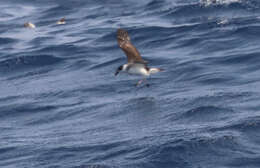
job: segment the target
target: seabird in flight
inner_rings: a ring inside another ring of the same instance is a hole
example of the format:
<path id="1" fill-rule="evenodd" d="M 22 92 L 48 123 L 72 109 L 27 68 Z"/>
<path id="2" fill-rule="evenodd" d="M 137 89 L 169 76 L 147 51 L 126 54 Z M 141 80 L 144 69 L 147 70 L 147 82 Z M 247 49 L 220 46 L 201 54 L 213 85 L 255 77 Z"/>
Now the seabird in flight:
<path id="1" fill-rule="evenodd" d="M 24 27 L 29 28 L 36 28 L 36 27 L 33 23 L 29 22 L 26 22 L 24 25 Z"/>
<path id="2" fill-rule="evenodd" d="M 128 63 L 120 66 L 115 73 L 116 76 L 120 71 L 124 71 L 130 74 L 141 75 L 145 78 L 141 80 L 136 84 L 137 86 L 144 82 L 146 82 L 146 78 L 150 76 L 152 74 L 162 71 L 162 69 L 158 68 L 150 68 L 147 66 L 148 62 L 142 59 L 142 58 L 139 52 L 131 42 L 128 34 L 127 31 L 126 31 L 122 29 L 118 29 L 117 32 L 117 39 L 119 46 L 123 51 L 126 54 Z M 149 84 L 146 84 L 146 86 L 149 86 Z"/>
<path id="3" fill-rule="evenodd" d="M 61 25 L 62 24 L 66 24 L 65 18 L 61 18 L 60 20 L 56 22 L 57 24 Z"/>

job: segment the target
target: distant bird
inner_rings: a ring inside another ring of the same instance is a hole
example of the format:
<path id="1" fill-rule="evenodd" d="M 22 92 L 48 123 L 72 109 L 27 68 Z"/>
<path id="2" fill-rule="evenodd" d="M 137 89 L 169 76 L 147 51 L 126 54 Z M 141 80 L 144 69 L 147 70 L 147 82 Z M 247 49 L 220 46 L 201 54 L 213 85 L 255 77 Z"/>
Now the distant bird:
<path id="1" fill-rule="evenodd" d="M 141 75 L 145 78 L 141 80 L 136 84 L 137 86 L 141 84 L 142 83 L 147 81 L 146 78 L 150 76 L 152 74 L 162 71 L 162 69 L 156 68 L 151 68 L 147 67 L 148 62 L 142 59 L 142 58 L 139 52 L 131 42 L 128 34 L 127 31 L 126 31 L 122 29 L 118 29 L 117 32 L 117 40 L 120 48 L 123 50 L 127 57 L 128 63 L 120 66 L 115 73 L 116 76 L 120 71 L 124 71 L 130 74 Z M 146 84 L 146 86 L 149 86 L 149 84 Z"/>
<path id="2" fill-rule="evenodd" d="M 32 23 L 30 22 L 26 22 L 24 25 L 24 27 L 29 28 L 33 28 L 33 29 L 37 27 Z"/>
<path id="3" fill-rule="evenodd" d="M 55 23 L 59 24 L 66 24 L 65 18 L 63 18 L 61 19 Z"/>

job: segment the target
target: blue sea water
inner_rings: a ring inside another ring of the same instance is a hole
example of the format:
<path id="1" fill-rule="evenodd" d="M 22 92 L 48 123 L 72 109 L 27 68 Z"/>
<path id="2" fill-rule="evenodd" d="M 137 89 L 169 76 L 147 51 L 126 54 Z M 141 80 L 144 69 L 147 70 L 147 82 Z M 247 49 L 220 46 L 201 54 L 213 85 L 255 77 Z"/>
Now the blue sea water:
<path id="1" fill-rule="evenodd" d="M 0 0 L 0 7 L 0 167 L 7 168 L 209 168 L 260 168 L 260 43 L 260 1 L 255 0 L 115 0 Z M 117 45 L 116 31 L 119 27 L 128 30 L 133 44 L 137 47 L 144 59 L 149 61 L 149 66 L 162 68 L 166 70 L 149 78 L 150 87 L 134 86 L 140 78 L 123 74 L 115 77 L 114 73 L 118 67 L 126 62 L 126 57 Z M 23 24 L 29 21 L 36 25 L 35 29 L 24 28 Z M 56 20 L 66 17 L 66 25 L 56 25 Z"/>

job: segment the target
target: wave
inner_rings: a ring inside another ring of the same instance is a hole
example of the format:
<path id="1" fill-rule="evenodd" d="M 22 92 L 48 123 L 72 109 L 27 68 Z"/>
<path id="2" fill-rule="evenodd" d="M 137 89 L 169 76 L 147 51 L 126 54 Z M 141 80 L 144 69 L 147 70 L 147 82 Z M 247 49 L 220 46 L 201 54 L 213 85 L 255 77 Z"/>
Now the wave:
<path id="1" fill-rule="evenodd" d="M 214 122 L 216 121 L 228 119 L 233 112 L 233 110 L 229 108 L 225 108 L 217 106 L 213 106 L 213 105 L 211 106 L 202 106 L 191 109 L 187 111 L 182 114 L 181 119 L 182 121 L 186 121 L 192 123 L 201 122 L 205 123 L 210 122 Z"/>
<path id="2" fill-rule="evenodd" d="M 224 5 L 222 4 L 228 5 L 234 3 L 240 3 L 243 1 L 239 0 L 200 0 L 201 3 L 207 6 L 212 5 Z"/>
<path id="3" fill-rule="evenodd" d="M 52 55 L 42 55 L 38 54 L 37 56 L 20 56 L 13 58 L 6 59 L 0 62 L 1 67 L 0 68 L 0 73 L 11 74 L 20 73 L 24 71 L 33 70 L 40 67 L 54 65 L 59 63 L 63 60 L 60 58 L 56 57 Z M 13 55 L 12 57 L 14 57 Z"/>

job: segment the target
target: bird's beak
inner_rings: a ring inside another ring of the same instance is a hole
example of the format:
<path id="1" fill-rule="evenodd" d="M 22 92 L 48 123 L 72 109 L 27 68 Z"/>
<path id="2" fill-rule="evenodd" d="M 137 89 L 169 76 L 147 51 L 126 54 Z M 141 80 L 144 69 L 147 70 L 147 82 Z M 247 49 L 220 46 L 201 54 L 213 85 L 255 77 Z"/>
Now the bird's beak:
<path id="1" fill-rule="evenodd" d="M 121 67 L 118 67 L 117 71 L 115 73 L 115 77 L 123 68 L 123 66 L 119 66 Z"/>
<path id="2" fill-rule="evenodd" d="M 117 70 L 115 73 L 115 76 L 117 76 L 120 71 L 121 70 Z"/>

